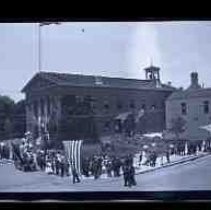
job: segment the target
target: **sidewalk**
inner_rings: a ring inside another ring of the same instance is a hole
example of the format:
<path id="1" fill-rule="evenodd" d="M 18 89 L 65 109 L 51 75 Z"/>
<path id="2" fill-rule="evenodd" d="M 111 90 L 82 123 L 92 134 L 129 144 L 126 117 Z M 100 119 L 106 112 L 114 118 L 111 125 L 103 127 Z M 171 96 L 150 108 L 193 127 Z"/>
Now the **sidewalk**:
<path id="1" fill-rule="evenodd" d="M 13 160 L 7 159 L 0 159 L 0 165 L 7 164 L 13 164 L 15 162 Z"/>
<path id="2" fill-rule="evenodd" d="M 158 161 L 162 158 L 158 157 L 158 160 L 156 161 L 156 165 L 155 167 L 145 166 L 147 165 L 142 165 L 139 167 L 136 165 L 135 164 L 136 174 L 142 174 L 153 171 L 167 167 L 168 167 L 175 165 L 180 164 L 190 161 L 192 161 L 199 158 L 209 155 L 209 153 L 202 152 L 198 152 L 198 154 L 194 155 L 184 155 L 186 156 L 172 155 L 170 158 L 170 163 L 167 163 L 166 159 L 163 164 L 159 163 L 162 161 Z"/>

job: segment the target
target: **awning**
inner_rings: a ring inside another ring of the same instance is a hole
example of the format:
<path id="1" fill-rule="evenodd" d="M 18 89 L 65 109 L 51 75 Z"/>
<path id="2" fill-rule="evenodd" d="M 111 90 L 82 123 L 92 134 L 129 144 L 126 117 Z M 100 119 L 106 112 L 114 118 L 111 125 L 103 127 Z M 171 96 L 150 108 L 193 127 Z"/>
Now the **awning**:
<path id="1" fill-rule="evenodd" d="M 143 148 L 144 149 L 148 149 L 150 147 L 148 145 L 144 145 Z"/>
<path id="2" fill-rule="evenodd" d="M 120 120 L 125 121 L 131 113 L 132 112 L 124 112 L 126 113 L 122 113 L 118 115 L 118 116 L 113 119 L 117 120 Z"/>
<path id="3" fill-rule="evenodd" d="M 148 134 L 143 134 L 144 138 L 145 137 L 153 138 L 156 137 L 162 138 L 162 133 L 146 133 Z"/>
<path id="4" fill-rule="evenodd" d="M 207 124 L 209 125 L 201 126 L 200 128 L 205 130 L 211 133 L 211 124 Z"/>
<path id="5" fill-rule="evenodd" d="M 144 115 L 144 110 L 142 108 L 140 111 L 139 109 L 136 119 L 136 124 L 138 122 L 140 118 Z"/>

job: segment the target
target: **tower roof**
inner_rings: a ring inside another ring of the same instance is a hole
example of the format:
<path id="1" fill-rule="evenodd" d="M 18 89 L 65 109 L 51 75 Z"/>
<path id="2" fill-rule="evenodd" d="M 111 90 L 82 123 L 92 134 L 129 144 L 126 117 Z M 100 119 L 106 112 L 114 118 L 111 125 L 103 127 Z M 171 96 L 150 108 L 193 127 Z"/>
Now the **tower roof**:
<path id="1" fill-rule="evenodd" d="M 159 71 L 160 69 L 160 68 L 152 65 L 143 69 L 146 71 Z"/>

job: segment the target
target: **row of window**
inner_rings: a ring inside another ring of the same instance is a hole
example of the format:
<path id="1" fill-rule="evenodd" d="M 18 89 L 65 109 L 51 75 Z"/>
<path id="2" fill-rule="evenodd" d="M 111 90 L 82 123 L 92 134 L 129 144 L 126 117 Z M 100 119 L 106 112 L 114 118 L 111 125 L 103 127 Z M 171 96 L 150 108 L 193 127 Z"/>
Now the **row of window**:
<path id="1" fill-rule="evenodd" d="M 68 102 L 69 106 L 72 103 L 72 104 L 79 103 L 88 102 L 93 109 L 97 108 L 96 107 L 97 100 L 96 97 L 90 96 L 91 95 L 84 96 L 78 95 L 80 96 L 69 95 L 71 96 L 67 96 L 64 98 L 68 100 L 68 99 L 72 98 L 72 101 Z M 128 107 L 132 109 L 134 109 L 138 106 L 137 105 L 134 99 L 131 99 L 128 104 Z M 123 109 L 124 105 L 124 104 L 121 100 L 117 100 L 116 104 L 116 108 L 119 110 Z M 106 110 L 109 110 L 111 105 L 110 104 L 108 100 L 104 100 L 103 104 L 103 108 Z M 155 102 L 154 105 L 153 103 L 149 109 L 154 110 L 158 107 L 157 106 Z M 146 109 L 146 105 L 144 104 L 142 104 L 140 108 L 145 110 Z M 166 105 L 163 103 L 162 102 L 161 107 L 163 107 Z M 76 102 L 73 102 L 74 101 Z"/>
<path id="2" fill-rule="evenodd" d="M 104 109 L 108 110 L 109 108 L 110 110 L 110 106 L 108 102 L 104 102 L 104 106 L 103 104 Z M 116 104 L 117 109 L 119 110 L 123 109 L 123 104 L 119 102 L 119 103 Z M 130 103 L 129 106 L 129 108 L 134 109 L 136 108 L 136 104 L 132 103 Z M 156 105 L 153 104 L 151 107 L 151 110 L 155 110 L 156 109 Z M 140 108 L 145 110 L 146 109 L 146 105 L 144 104 L 143 104 L 140 106 L 142 107 Z"/>
<path id="3" fill-rule="evenodd" d="M 88 101 L 90 104 L 92 108 L 97 108 L 95 107 L 96 101 L 97 100 L 93 97 L 89 96 L 84 97 L 82 96 L 76 96 L 75 99 L 76 103 L 85 102 L 83 101 Z M 45 106 L 44 102 L 41 98 L 40 103 L 41 114 L 44 115 L 45 110 L 44 106 Z M 37 101 L 35 101 L 33 107 L 35 115 L 36 117 L 38 114 L 38 106 L 39 106 Z M 110 106 L 109 101 L 105 100 L 103 104 L 103 106 L 105 110 L 109 110 L 110 108 Z M 129 108 L 134 109 L 137 107 L 137 106 L 134 100 L 130 100 L 129 104 Z M 117 101 L 116 106 L 117 109 L 120 110 L 124 108 L 124 104 L 120 101 Z M 46 101 L 45 100 L 47 107 L 47 112 L 49 115 L 50 111 L 50 101 L 48 97 Z M 152 104 L 150 108 L 151 110 L 155 110 L 157 108 L 156 104 Z M 141 109 L 145 110 L 146 108 L 146 104 L 142 104 L 141 107 Z M 31 105 L 30 108 L 32 108 Z M 70 98 L 71 100 L 71 97 Z"/>
<path id="4" fill-rule="evenodd" d="M 96 99 L 94 97 L 88 96 L 83 98 L 82 96 L 77 96 L 76 98 L 76 102 L 83 102 L 85 100 L 89 100 L 90 103 L 93 108 L 95 108 Z M 132 99 L 129 103 L 129 108 L 134 109 L 137 107 L 135 101 L 133 100 Z M 124 106 L 122 102 L 121 101 L 117 101 L 116 106 L 116 108 L 120 110 L 123 109 L 123 105 Z M 108 101 L 106 99 L 103 104 L 104 109 L 108 110 L 109 108 L 110 110 L 110 106 Z M 153 104 L 151 107 L 152 110 L 155 110 L 156 108 L 156 104 Z M 146 109 L 146 105 L 144 104 L 142 104 L 141 107 L 141 109 Z"/>
<path id="5" fill-rule="evenodd" d="M 209 112 L 209 101 L 204 101 L 202 105 L 203 106 L 203 110 L 204 114 L 208 114 Z M 181 102 L 181 114 L 183 115 L 187 115 L 187 104 L 183 102 L 182 104 Z"/>

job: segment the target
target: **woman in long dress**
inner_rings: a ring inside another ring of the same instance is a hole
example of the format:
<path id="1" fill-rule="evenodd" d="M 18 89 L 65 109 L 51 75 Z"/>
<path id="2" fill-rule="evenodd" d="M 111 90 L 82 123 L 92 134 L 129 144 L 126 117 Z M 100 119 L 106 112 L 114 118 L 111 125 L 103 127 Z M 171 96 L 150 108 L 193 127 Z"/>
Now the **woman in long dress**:
<path id="1" fill-rule="evenodd" d="M 50 161 L 51 160 L 47 160 L 46 164 L 46 168 L 45 172 L 48 174 L 53 174 L 52 165 Z"/>

